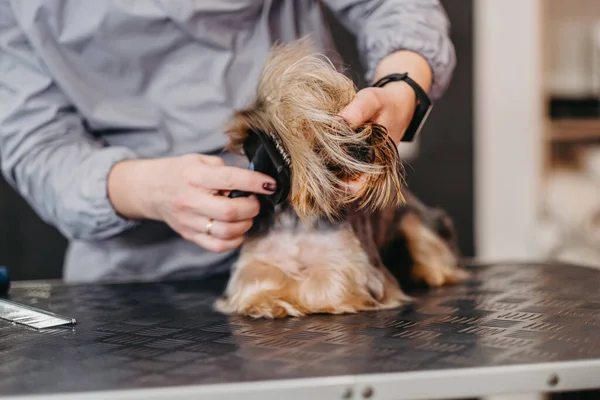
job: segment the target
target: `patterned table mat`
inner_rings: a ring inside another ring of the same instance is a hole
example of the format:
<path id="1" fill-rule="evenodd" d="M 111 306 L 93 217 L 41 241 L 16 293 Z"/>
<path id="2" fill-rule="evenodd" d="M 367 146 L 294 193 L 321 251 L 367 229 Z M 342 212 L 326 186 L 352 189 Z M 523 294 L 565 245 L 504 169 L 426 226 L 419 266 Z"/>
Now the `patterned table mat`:
<path id="1" fill-rule="evenodd" d="M 78 322 L 74 328 L 60 328 L 37 331 L 0 320 L 0 395 L 124 389 L 180 385 L 245 382 L 249 381 L 492 366 L 600 358 L 600 271 L 580 267 L 518 264 L 473 267 L 474 279 L 462 285 L 433 290 L 417 295 L 417 302 L 399 309 L 340 316 L 311 316 L 300 319 L 270 320 L 253 320 L 237 317 L 227 318 L 211 310 L 212 303 L 223 287 L 223 282 L 187 282 L 98 285 L 59 285 L 42 283 L 12 290 L 10 299 L 76 318 Z"/>

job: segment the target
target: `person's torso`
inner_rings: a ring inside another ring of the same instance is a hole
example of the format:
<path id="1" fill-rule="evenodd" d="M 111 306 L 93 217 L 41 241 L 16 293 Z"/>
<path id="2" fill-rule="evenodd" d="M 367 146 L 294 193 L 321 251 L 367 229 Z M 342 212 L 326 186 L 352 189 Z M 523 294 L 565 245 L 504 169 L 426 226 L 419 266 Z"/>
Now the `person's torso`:
<path id="1" fill-rule="evenodd" d="M 39 0 L 13 0 L 12 5 L 20 25 L 54 81 L 65 93 L 91 133 L 111 144 L 132 148 L 140 157 L 149 158 L 179 155 L 187 153 L 220 153 L 226 141 L 223 129 L 233 109 L 243 107 L 253 97 L 258 78 L 271 46 L 277 42 L 288 42 L 310 34 L 321 51 L 334 57 L 334 46 L 319 3 L 315 0 Z M 185 241 L 163 224 L 149 222 L 119 236 L 96 243 L 72 241 L 65 262 L 65 279 L 72 281 L 143 279 L 158 279 L 188 268 L 200 272 L 231 261 L 232 254 L 209 253 L 197 246 Z"/>
<path id="2" fill-rule="evenodd" d="M 57 84 L 67 95 L 84 120 L 89 131 L 104 138 L 110 145 L 122 145 L 132 148 L 142 157 L 156 157 L 194 152 L 219 152 L 225 143 L 223 128 L 233 109 L 243 107 L 253 95 L 262 66 L 272 45 L 277 42 L 289 42 L 309 33 L 325 52 L 333 50 L 329 32 L 324 28 L 321 6 L 316 0 L 222 0 L 216 1 L 202 0 L 64 0 L 60 1 L 34 0 L 23 1 L 15 0 L 13 4 L 22 27 Z"/>

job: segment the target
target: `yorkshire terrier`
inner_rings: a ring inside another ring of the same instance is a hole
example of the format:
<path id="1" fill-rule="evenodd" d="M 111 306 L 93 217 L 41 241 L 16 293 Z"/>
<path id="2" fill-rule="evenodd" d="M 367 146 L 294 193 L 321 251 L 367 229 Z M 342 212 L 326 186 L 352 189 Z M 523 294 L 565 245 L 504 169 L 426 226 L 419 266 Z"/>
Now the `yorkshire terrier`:
<path id="1" fill-rule="evenodd" d="M 451 220 L 443 210 L 426 207 L 404 187 L 402 164 L 396 147 L 383 126 L 370 122 L 354 129 L 336 115 L 355 98 L 357 90 L 352 80 L 337 70 L 330 60 L 314 51 L 306 39 L 273 48 L 263 70 L 255 97 L 247 108 L 234 112 L 227 134 L 230 139 L 228 150 L 242 155 L 244 144 L 256 131 L 268 133 L 290 169 L 290 191 L 286 201 L 273 207 L 260 195 L 261 211 L 241 248 L 223 296 L 215 304 L 216 310 L 226 314 L 235 314 L 259 318 L 297 317 L 315 313 L 338 314 L 398 307 L 412 300 L 402 289 L 399 282 L 417 282 L 433 287 L 460 282 L 469 275 L 461 266 L 456 234 Z"/>

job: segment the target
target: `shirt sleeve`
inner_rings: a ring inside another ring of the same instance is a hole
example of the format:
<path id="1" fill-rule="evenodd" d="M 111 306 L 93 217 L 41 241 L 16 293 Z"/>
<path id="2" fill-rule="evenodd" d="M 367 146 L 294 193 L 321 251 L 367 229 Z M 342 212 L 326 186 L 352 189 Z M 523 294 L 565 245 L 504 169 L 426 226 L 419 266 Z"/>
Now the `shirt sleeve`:
<path id="1" fill-rule="evenodd" d="M 327 7 L 335 14 L 342 24 L 356 36 L 358 49 L 364 64 L 367 81 L 372 81 L 376 69 L 381 60 L 391 53 L 400 50 L 408 50 L 416 52 L 426 59 L 432 70 L 433 78 L 430 96 L 434 99 L 440 98 L 449 85 L 456 63 L 455 48 L 449 36 L 450 25 L 448 17 L 439 0 L 325 0 Z"/>
<path id="2" fill-rule="evenodd" d="M 14 187 L 44 221 L 54 226 L 69 239 L 100 240 L 110 237 L 134 226 L 137 222 L 121 218 L 114 209 L 107 196 L 107 177 L 113 165 L 122 160 L 136 158 L 135 152 L 127 148 L 107 146 L 87 133 L 81 119 L 64 94 L 55 83 L 41 61 L 36 56 L 25 35 L 20 28 L 8 3 L 0 0 L 0 161 L 2 172 L 9 184 Z"/>

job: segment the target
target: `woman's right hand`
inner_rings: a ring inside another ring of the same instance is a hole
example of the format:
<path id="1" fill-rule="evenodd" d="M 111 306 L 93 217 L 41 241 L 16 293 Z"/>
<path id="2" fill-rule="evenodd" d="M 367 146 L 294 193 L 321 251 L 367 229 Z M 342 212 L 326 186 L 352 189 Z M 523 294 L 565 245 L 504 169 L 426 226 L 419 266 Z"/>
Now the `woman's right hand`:
<path id="1" fill-rule="evenodd" d="M 231 190 L 238 190 L 254 193 L 272 194 L 275 190 L 275 181 L 270 177 L 260 173 L 240 168 L 228 166 L 218 157 L 195 154 L 169 158 L 146 160 L 130 160 L 117 163 L 112 169 L 108 179 L 108 191 L 110 200 L 118 213 L 124 217 L 134 219 L 150 219 L 164 221 L 184 238 L 210 251 L 221 252 L 231 250 L 239 246 L 244 240 L 244 235 L 252 226 L 254 217 L 259 213 L 259 203 L 255 196 L 235 198 L 226 197 Z"/>

